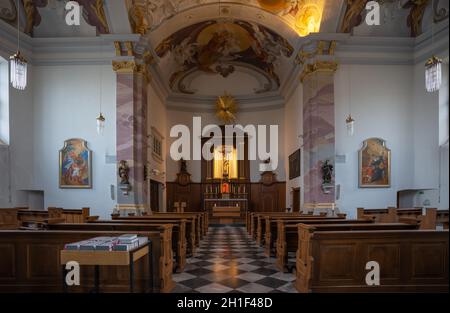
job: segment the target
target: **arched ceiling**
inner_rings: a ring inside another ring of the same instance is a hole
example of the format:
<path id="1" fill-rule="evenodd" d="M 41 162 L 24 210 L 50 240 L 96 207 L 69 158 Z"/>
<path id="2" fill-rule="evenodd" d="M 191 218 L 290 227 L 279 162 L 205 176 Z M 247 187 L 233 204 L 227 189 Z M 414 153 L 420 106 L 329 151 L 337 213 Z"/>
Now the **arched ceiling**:
<path id="1" fill-rule="evenodd" d="M 431 20 L 439 21 L 448 18 L 449 2 L 436 0 L 376 0 L 380 5 L 381 25 L 371 26 L 364 23 L 367 12 L 365 8 L 369 0 L 122 0 L 74 0 L 82 6 L 83 18 L 79 27 L 66 26 L 63 9 L 68 0 L 20 0 L 22 13 L 20 17 L 21 29 L 32 37 L 90 37 L 102 34 L 141 34 L 141 42 L 146 42 L 147 54 L 153 56 L 152 72 L 170 96 L 209 96 L 221 90 L 245 97 L 259 99 L 280 94 L 280 90 L 291 80 L 296 57 L 299 50 L 308 40 L 308 35 L 315 32 L 328 33 L 349 33 L 355 36 L 382 37 L 415 37 L 431 27 Z M 12 25 L 17 24 L 17 10 L 14 0 L 1 0 L 0 5 L 0 19 Z"/>
<path id="2" fill-rule="evenodd" d="M 127 6 L 130 10 L 131 19 L 134 26 L 138 25 L 139 32 L 153 31 L 166 21 L 184 12 L 190 11 L 189 15 L 191 19 L 198 20 L 196 9 L 207 6 L 212 7 L 216 14 L 227 14 L 234 15 L 239 11 L 243 11 L 243 15 L 247 17 L 258 16 L 265 12 L 271 14 L 271 19 L 279 19 L 300 36 L 307 36 L 310 32 L 319 32 L 325 0 L 235 0 L 231 1 L 207 0 L 167 0 L 163 1 L 159 0 L 154 1 L 140 0 L 127 0 Z M 338 0 L 333 2 L 339 6 L 341 1 Z M 248 11 L 250 9 L 257 9 L 255 10 Z"/>
<path id="3" fill-rule="evenodd" d="M 293 55 L 294 49 L 288 41 L 270 29 L 257 23 L 233 19 L 215 19 L 197 23 L 183 28 L 163 40 L 156 46 L 155 51 L 160 60 L 160 67 L 165 69 L 164 74 L 164 80 L 169 82 L 169 86 L 172 91 L 187 94 L 196 94 L 199 90 L 200 85 L 195 89 L 188 86 L 187 81 L 192 80 L 191 76 L 201 74 L 209 76 L 219 75 L 226 78 L 233 74 L 239 74 L 242 80 L 231 79 L 228 88 L 248 83 L 244 73 L 250 73 L 261 83 L 259 87 L 249 90 L 249 93 L 264 93 L 278 90 L 281 84 L 283 72 L 276 67 L 289 60 Z"/>
<path id="4" fill-rule="evenodd" d="M 133 30 L 145 35 L 154 49 L 158 73 L 169 92 L 177 95 L 210 96 L 212 90 L 220 90 L 242 96 L 261 96 L 265 94 L 278 94 L 292 70 L 296 52 L 300 44 L 299 38 L 320 30 L 324 0 L 287 1 L 283 0 L 244 0 L 227 1 L 205 0 L 163 1 L 149 3 L 141 0 L 127 0 Z M 340 11 L 341 1 L 334 1 L 336 7 Z"/>

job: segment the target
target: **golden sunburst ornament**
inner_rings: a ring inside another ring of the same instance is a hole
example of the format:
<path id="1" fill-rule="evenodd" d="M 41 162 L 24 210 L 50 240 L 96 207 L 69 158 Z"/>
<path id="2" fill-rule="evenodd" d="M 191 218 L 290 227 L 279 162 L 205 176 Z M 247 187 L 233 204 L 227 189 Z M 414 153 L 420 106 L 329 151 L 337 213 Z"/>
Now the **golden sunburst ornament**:
<path id="1" fill-rule="evenodd" d="M 216 102 L 216 114 L 217 118 L 225 123 L 230 123 L 236 121 L 237 105 L 236 100 L 231 96 L 229 94 L 225 93 L 225 95 L 219 97 Z"/>

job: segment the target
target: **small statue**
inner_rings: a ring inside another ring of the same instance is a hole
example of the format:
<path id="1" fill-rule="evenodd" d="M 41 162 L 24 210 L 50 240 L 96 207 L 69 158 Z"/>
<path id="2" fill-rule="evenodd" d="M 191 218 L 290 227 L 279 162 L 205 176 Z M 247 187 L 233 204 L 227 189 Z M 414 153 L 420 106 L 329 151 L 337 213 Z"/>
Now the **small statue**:
<path id="1" fill-rule="evenodd" d="M 119 163 L 118 171 L 118 175 L 120 178 L 121 179 L 120 184 L 123 185 L 129 185 L 129 178 L 128 174 L 129 172 L 129 168 L 126 161 L 125 160 L 121 160 Z"/>
<path id="2" fill-rule="evenodd" d="M 187 173 L 187 166 L 186 159 L 185 161 L 182 157 L 180 160 L 181 164 L 180 162 L 180 173 Z"/>
<path id="3" fill-rule="evenodd" d="M 322 175 L 323 183 L 324 184 L 330 184 L 332 181 L 332 177 L 333 169 L 334 169 L 333 165 L 329 164 L 329 160 L 326 160 L 324 164 L 322 166 L 322 171 L 323 177 Z"/>

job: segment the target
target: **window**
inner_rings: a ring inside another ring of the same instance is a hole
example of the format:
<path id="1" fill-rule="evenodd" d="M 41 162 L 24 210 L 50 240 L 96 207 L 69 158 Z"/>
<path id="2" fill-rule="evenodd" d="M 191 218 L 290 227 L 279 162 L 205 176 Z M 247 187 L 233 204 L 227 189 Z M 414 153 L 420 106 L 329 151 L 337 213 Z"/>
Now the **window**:
<path id="1" fill-rule="evenodd" d="M 163 137 L 158 131 L 156 128 L 152 127 L 151 130 L 151 144 L 152 154 L 153 158 L 157 160 L 158 161 L 163 161 Z"/>
<path id="2" fill-rule="evenodd" d="M 9 67 L 8 61 L 1 57 L 0 58 L 0 145 L 7 145 L 9 142 L 9 88 L 8 73 Z"/>

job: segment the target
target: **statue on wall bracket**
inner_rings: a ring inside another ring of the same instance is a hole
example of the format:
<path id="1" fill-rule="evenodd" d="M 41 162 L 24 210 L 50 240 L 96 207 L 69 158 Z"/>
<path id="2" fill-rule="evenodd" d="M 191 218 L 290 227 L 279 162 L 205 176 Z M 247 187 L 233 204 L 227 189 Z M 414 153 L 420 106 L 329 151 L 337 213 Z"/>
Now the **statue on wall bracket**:
<path id="1" fill-rule="evenodd" d="M 325 194 L 329 194 L 334 187 L 332 180 L 333 175 L 334 167 L 330 162 L 329 160 L 326 160 L 323 164 L 321 168 L 322 170 L 322 189 Z"/>
<path id="2" fill-rule="evenodd" d="M 131 190 L 131 186 L 129 182 L 129 168 L 127 162 L 128 161 L 122 160 L 120 162 L 119 160 L 118 171 L 118 175 L 120 179 L 119 188 L 123 193 L 123 195 L 128 195 L 129 191 Z"/>

